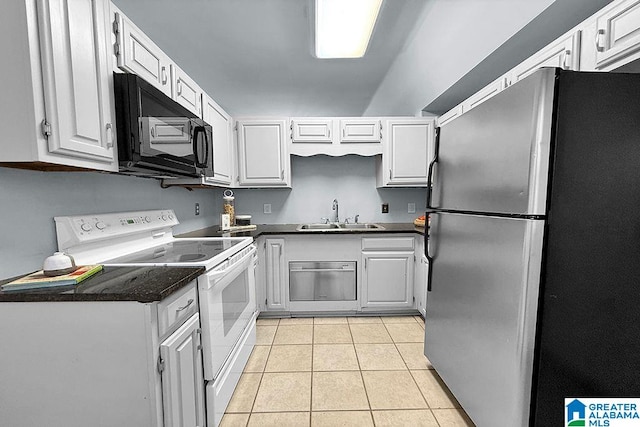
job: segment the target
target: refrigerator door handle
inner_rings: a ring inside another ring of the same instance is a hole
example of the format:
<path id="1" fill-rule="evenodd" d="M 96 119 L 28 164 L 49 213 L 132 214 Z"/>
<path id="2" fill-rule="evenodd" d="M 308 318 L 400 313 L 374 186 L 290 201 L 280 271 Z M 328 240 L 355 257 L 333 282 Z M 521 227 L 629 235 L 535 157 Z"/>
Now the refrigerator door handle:
<path id="1" fill-rule="evenodd" d="M 428 221 L 428 216 L 436 213 L 431 211 L 427 210 L 426 214 L 425 235 L 425 240 L 424 245 L 425 249 L 425 257 L 428 262 L 427 277 L 427 292 L 431 292 L 432 288 L 432 283 L 433 261 L 433 257 L 429 251 L 429 243 L 431 239 L 430 232 L 429 219 Z"/>
<path id="2" fill-rule="evenodd" d="M 428 171 L 427 194 L 427 201 L 426 205 L 427 209 L 431 209 L 432 207 L 433 176 L 435 165 L 438 161 L 439 153 L 440 131 L 441 127 L 437 127 L 435 131 L 435 137 L 434 156 L 432 160 L 429 165 Z"/>

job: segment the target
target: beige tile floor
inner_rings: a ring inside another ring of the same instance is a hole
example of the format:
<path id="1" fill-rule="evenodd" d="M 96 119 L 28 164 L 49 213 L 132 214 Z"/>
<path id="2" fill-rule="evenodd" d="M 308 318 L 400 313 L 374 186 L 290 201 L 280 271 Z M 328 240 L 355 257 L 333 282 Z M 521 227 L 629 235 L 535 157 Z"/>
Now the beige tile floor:
<path id="1" fill-rule="evenodd" d="M 257 344 L 251 356 L 222 421 L 222 427 L 270 426 L 279 427 L 389 426 L 462 427 L 474 426 L 423 354 L 424 322 L 420 316 L 396 317 L 356 317 L 259 319 L 257 327 Z"/>

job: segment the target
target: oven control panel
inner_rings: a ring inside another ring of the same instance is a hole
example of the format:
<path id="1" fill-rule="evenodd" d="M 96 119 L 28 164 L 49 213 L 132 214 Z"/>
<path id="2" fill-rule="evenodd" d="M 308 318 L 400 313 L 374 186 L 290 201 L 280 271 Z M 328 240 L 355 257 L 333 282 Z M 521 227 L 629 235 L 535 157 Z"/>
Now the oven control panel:
<path id="1" fill-rule="evenodd" d="M 55 217 L 56 229 L 59 251 L 78 244 L 140 233 L 146 233 L 171 228 L 179 223 L 173 210 L 154 210 L 152 211 L 143 211 L 116 213 Z"/>

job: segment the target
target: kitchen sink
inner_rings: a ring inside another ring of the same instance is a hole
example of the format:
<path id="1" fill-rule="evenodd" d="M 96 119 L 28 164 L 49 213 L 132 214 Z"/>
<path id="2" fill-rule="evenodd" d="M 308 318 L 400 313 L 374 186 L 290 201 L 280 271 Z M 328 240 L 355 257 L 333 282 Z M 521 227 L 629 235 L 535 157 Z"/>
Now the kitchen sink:
<path id="1" fill-rule="evenodd" d="M 370 223 L 363 223 L 341 224 L 329 223 L 331 224 L 303 224 L 299 225 L 296 229 L 298 231 L 303 231 L 310 232 L 308 231 L 323 232 L 336 232 L 354 230 L 382 230 L 385 228 L 381 225 Z"/>
<path id="2" fill-rule="evenodd" d="M 369 223 L 353 223 L 349 224 L 344 224 L 340 226 L 343 228 L 349 230 L 382 230 L 385 228 L 382 226 L 377 224 Z"/>
<path id="3" fill-rule="evenodd" d="M 296 231 L 339 231 L 341 227 L 337 224 L 324 224 L 321 223 L 317 224 L 302 224 L 297 227 Z"/>

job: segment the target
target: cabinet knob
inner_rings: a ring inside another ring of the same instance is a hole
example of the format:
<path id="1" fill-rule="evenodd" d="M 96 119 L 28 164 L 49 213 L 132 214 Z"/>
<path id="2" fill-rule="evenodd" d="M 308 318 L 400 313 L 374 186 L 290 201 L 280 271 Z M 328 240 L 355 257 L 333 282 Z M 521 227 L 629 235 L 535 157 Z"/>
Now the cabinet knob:
<path id="1" fill-rule="evenodd" d="M 178 79 L 177 84 L 177 94 L 180 95 L 181 95 L 182 91 L 182 84 L 180 79 Z"/>

